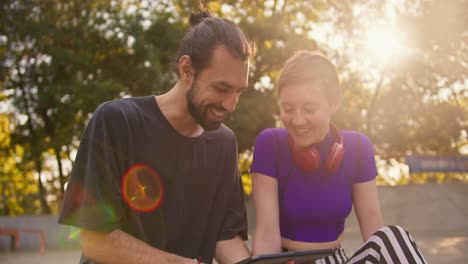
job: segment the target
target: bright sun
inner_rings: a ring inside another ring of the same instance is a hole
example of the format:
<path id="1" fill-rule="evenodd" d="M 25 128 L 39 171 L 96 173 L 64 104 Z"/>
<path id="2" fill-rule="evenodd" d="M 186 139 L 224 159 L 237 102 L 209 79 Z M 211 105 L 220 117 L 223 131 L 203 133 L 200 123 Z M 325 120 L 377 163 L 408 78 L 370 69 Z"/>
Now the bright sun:
<path id="1" fill-rule="evenodd" d="M 398 57 L 402 55 L 405 50 L 402 34 L 393 28 L 381 25 L 383 26 L 376 26 L 368 28 L 366 36 L 366 47 L 368 55 L 379 61 L 384 62 L 394 61 Z"/>

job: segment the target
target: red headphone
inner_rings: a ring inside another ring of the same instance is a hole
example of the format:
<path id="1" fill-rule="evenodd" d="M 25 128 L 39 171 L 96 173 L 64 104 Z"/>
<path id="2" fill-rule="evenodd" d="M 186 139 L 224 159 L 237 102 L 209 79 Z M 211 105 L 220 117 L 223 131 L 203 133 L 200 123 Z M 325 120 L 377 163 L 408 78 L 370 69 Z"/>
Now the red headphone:
<path id="1" fill-rule="evenodd" d="M 320 155 L 317 149 L 313 145 L 309 147 L 304 148 L 296 145 L 294 141 L 290 135 L 288 139 L 289 146 L 292 152 L 295 163 L 302 169 L 307 172 L 310 172 L 319 168 L 321 163 Z M 330 123 L 330 128 L 335 137 L 339 140 L 334 143 L 328 156 L 325 162 L 324 168 L 330 173 L 335 172 L 338 168 L 341 162 L 344 155 L 343 139 L 339 131 L 334 124 Z"/>

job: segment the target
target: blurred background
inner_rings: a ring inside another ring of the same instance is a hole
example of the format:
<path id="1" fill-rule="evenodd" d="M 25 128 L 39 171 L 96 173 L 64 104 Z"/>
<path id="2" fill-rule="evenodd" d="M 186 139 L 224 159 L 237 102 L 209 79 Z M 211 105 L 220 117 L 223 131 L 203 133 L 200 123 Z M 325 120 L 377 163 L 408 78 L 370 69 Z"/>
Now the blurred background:
<path id="1" fill-rule="evenodd" d="M 377 183 L 381 186 L 453 182 L 467 184 L 468 124 L 468 1 L 460 0 L 303 0 L 281 0 L 201 1 L 213 14 L 235 21 L 257 46 L 258 52 L 252 63 L 249 82 L 251 88 L 242 95 L 238 107 L 227 124 L 238 136 L 239 160 L 247 198 L 251 191 L 249 171 L 252 157 L 252 148 L 257 134 L 267 127 L 280 126 L 275 84 L 284 61 L 298 49 L 321 50 L 336 64 L 344 91 L 344 104 L 333 121 L 342 129 L 358 130 L 368 135 L 374 144 L 379 174 Z M 164 94 L 176 82 L 176 76 L 171 69 L 181 38 L 188 28 L 188 16 L 199 1 L 177 0 L 170 1 L 162 0 L 1 0 L 0 5 L 0 216 L 41 215 L 57 215 L 83 129 L 99 103 L 121 97 Z M 411 172 L 408 161 L 413 157 L 430 157 L 435 167 L 426 171 L 420 163 Z M 72 237 L 78 234 L 66 233 Z"/>

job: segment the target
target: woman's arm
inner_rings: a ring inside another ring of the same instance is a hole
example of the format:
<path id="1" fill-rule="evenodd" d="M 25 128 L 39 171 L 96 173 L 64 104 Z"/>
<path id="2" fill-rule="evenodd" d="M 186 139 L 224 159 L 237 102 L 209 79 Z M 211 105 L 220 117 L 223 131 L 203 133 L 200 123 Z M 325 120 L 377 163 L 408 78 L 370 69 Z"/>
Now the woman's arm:
<path id="1" fill-rule="evenodd" d="M 256 212 L 256 228 L 254 236 L 252 249 L 253 255 L 256 255 L 281 252 L 281 240 L 279 224 L 278 186 L 276 179 L 259 173 L 252 173 L 252 181 L 253 195 Z"/>
<path id="2" fill-rule="evenodd" d="M 357 219 L 359 223 L 361 234 L 364 241 L 368 239 L 373 233 L 384 226 L 382 214 L 380 208 L 377 189 L 375 180 L 365 182 L 361 183 L 357 183 L 353 185 L 353 202 Z"/>
<path id="3" fill-rule="evenodd" d="M 215 258 L 217 262 L 222 264 L 227 263 L 236 263 L 251 256 L 250 252 L 246 245 L 240 236 L 236 236 L 232 239 L 219 241 L 217 243 L 215 254 Z"/>

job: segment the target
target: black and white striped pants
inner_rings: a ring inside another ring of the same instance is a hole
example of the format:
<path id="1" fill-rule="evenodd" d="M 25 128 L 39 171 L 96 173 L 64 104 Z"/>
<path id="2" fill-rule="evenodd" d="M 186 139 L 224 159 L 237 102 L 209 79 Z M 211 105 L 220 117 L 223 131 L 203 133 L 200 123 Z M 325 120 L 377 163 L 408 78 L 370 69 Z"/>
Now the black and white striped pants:
<path id="1" fill-rule="evenodd" d="M 409 232 L 398 226 L 393 225 L 391 226 L 385 226 L 376 232 L 350 257 L 347 256 L 345 250 L 340 247 L 336 248 L 333 255 L 315 261 L 316 264 L 340 264 L 344 263 L 349 264 L 387 263 L 404 264 L 425 264 L 427 263 L 419 250 L 414 240 L 409 233 Z"/>

